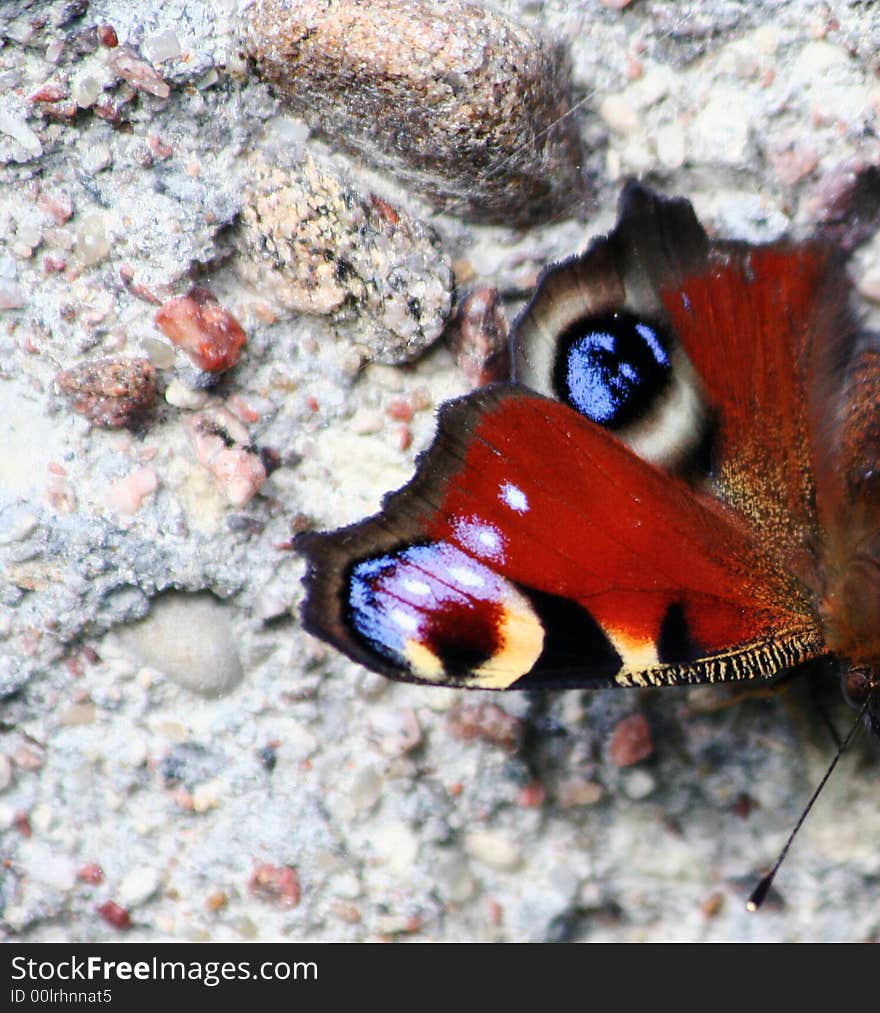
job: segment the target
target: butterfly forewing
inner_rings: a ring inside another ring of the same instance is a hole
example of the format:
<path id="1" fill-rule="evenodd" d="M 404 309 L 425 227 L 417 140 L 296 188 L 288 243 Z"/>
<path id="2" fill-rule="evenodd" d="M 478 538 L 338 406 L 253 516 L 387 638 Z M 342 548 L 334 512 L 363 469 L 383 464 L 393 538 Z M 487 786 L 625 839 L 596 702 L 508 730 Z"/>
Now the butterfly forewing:
<path id="1" fill-rule="evenodd" d="M 334 608 L 307 613 L 308 626 L 359 660 L 402 678 L 489 688 L 548 684 L 577 686 L 723 680 L 769 675 L 822 651 L 805 593 L 792 578 L 771 568 L 730 510 L 641 460 L 606 431 L 555 402 L 514 386 L 479 392 L 444 408 L 437 437 L 411 484 L 387 499 L 381 515 L 339 533 L 300 543 L 312 560 L 311 599 L 335 602 Z M 752 669 L 743 662 L 744 645 L 756 652 Z M 327 565 L 334 556 L 345 559 L 345 566 Z"/>

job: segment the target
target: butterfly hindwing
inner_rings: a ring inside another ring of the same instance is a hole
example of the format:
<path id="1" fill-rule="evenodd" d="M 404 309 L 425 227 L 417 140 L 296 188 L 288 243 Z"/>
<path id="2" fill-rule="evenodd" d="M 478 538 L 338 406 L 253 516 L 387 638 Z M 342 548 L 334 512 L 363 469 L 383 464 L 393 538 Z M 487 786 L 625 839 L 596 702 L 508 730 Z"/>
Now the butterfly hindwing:
<path id="1" fill-rule="evenodd" d="M 514 370 L 517 381 L 559 400 L 608 430 L 643 458 L 668 469 L 685 471 L 708 439 L 710 419 L 703 400 L 700 383 L 679 341 L 660 292 L 663 283 L 704 267 L 710 243 L 686 200 L 660 200 L 643 187 L 630 183 L 621 195 L 619 223 L 610 234 L 593 239 L 585 252 L 546 269 L 530 302 L 518 318 L 513 329 Z"/>
<path id="2" fill-rule="evenodd" d="M 809 413 L 808 366 L 812 347 L 828 333 L 828 291 L 845 287 L 836 257 L 821 243 L 755 247 L 740 243 L 714 243 L 703 271 L 660 290 L 676 332 L 702 383 L 715 420 L 716 490 L 748 519 L 756 536 L 781 565 L 803 573 L 818 537 Z M 842 317 L 834 325 L 848 326 Z"/>
<path id="3" fill-rule="evenodd" d="M 734 505 L 779 564 L 804 574 L 819 536 L 813 472 L 828 443 L 825 425 L 816 423 L 828 409 L 829 392 L 817 378 L 840 375 L 858 330 L 849 308 L 847 279 L 840 254 L 820 241 L 760 245 L 709 239 L 687 201 L 661 197 L 633 182 L 622 193 L 617 228 L 593 241 L 584 254 L 545 271 L 534 297 L 515 327 L 517 376 L 525 382 L 580 409 L 572 389 L 584 369 L 601 396 L 585 414 L 610 429 L 640 455 L 667 469 L 682 472 L 708 447 L 711 457 L 701 465 L 711 474 L 715 492 Z M 628 319 L 659 345 L 654 376 L 644 364 L 645 356 L 626 331 Z M 609 394 L 619 402 L 616 412 L 602 416 Z M 627 386 L 625 372 L 639 381 Z M 616 343 L 612 357 L 607 350 L 609 341 Z"/>

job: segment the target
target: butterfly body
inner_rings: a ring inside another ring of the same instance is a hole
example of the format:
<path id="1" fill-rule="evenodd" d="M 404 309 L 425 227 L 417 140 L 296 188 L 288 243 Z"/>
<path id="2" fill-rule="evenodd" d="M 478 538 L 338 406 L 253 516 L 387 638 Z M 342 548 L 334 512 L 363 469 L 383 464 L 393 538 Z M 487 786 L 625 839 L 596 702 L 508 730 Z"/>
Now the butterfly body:
<path id="1" fill-rule="evenodd" d="M 849 286 L 840 256 L 822 242 L 758 245 L 709 239 L 685 200 L 667 200 L 633 183 L 623 191 L 617 227 L 580 255 L 547 270 L 512 333 L 513 378 L 443 406 L 435 439 L 408 485 L 385 498 L 381 514 L 337 531 L 300 535 L 296 545 L 309 559 L 304 625 L 354 659 L 393 678 L 469 688 L 599 687 L 768 679 L 811 659 L 831 654 L 840 657 L 852 697 L 869 701 L 869 722 L 880 725 L 880 347 L 860 331 L 849 305 Z"/>

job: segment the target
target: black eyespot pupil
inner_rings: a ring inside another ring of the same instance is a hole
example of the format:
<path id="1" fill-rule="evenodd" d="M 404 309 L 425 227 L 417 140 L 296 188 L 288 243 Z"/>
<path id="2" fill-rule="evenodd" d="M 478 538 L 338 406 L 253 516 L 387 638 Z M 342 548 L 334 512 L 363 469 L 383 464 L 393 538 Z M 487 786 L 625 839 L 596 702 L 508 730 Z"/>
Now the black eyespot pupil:
<path id="1" fill-rule="evenodd" d="M 617 312 L 579 319 L 568 326 L 559 337 L 553 380 L 556 395 L 589 419 L 612 429 L 624 426 L 645 413 L 654 397 L 668 382 L 671 372 L 668 337 L 661 326 L 627 312 Z"/>

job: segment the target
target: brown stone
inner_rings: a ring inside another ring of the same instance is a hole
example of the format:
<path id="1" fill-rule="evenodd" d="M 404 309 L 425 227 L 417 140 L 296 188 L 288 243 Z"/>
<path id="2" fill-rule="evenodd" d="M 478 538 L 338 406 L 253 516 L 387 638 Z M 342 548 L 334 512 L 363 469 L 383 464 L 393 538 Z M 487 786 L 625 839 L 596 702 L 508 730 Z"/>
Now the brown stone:
<path id="1" fill-rule="evenodd" d="M 569 63 L 564 49 L 470 0 L 451 0 L 442 4 L 409 0 L 375 0 L 368 4 L 339 0 L 259 0 L 246 11 L 245 44 L 259 71 L 293 112 L 308 121 L 312 129 L 387 171 L 442 210 L 473 219 L 524 225 L 582 207 L 586 189 L 581 171 L 582 153 L 569 115 Z"/>

